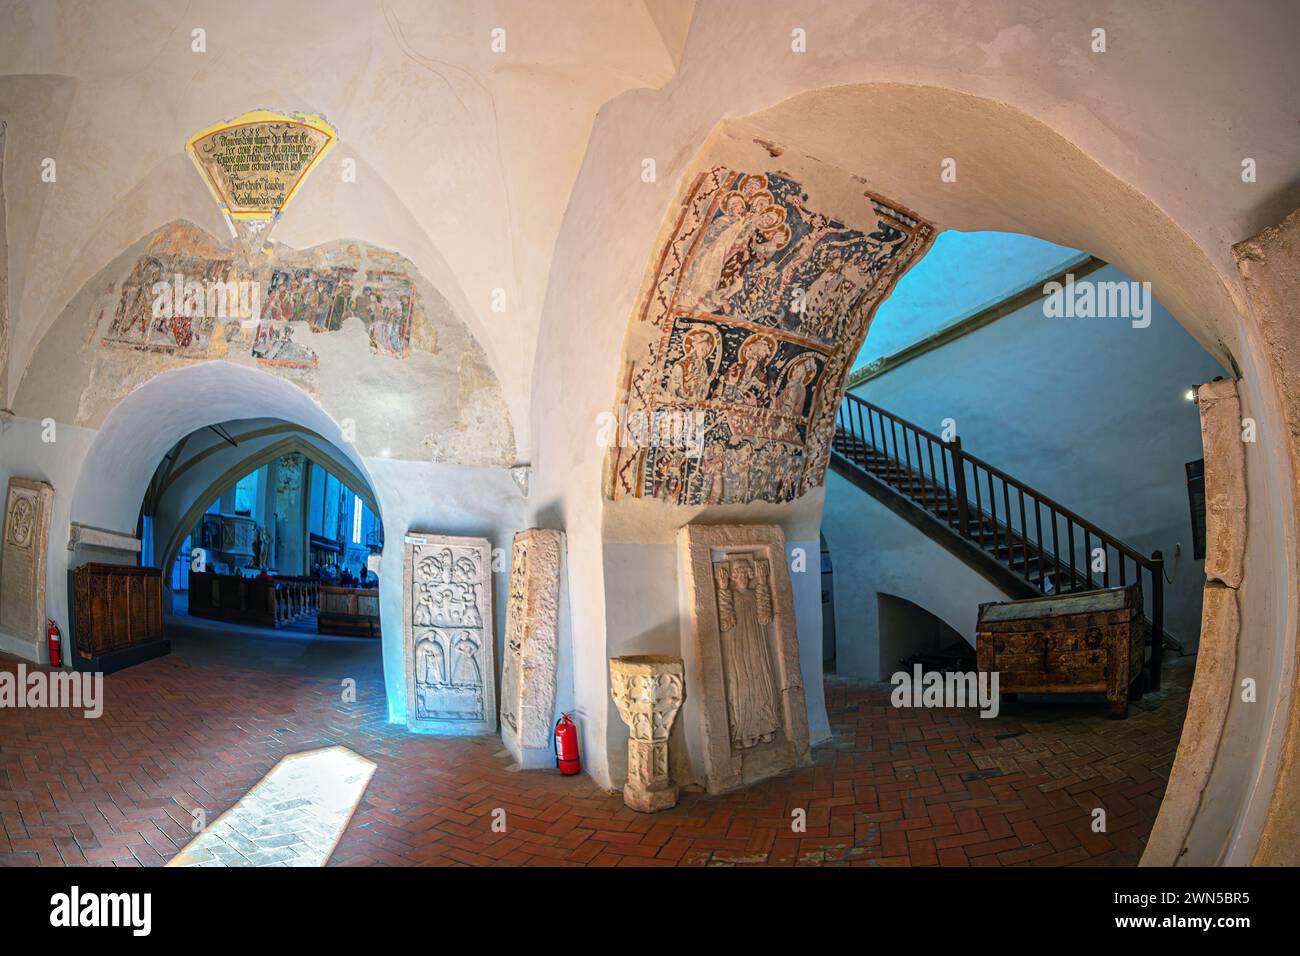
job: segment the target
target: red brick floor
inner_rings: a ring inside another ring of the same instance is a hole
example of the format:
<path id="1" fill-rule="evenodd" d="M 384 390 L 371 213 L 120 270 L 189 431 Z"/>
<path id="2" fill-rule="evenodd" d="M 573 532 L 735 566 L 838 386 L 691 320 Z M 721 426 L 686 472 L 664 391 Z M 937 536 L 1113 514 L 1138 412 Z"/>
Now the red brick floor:
<path id="1" fill-rule="evenodd" d="M 825 687 L 835 740 L 815 749 L 816 765 L 731 795 L 713 797 L 687 790 L 675 809 L 654 815 L 636 814 L 585 776 L 566 779 L 551 771 L 512 771 L 498 740 L 416 736 L 387 723 L 379 683 L 362 682 L 357 704 L 342 704 L 337 681 L 194 663 L 172 655 L 107 677 L 105 714 L 96 721 L 58 710 L 0 709 L 0 865 L 160 865 L 191 839 L 191 809 L 201 807 L 213 821 L 287 754 L 340 743 L 377 763 L 378 769 L 331 861 L 332 865 L 896 865 L 1135 864 L 1154 820 L 1181 729 L 1193 661 L 1168 661 L 1166 689 L 1134 705 L 1126 721 L 1108 721 L 1103 706 L 1062 699 L 1008 704 L 996 720 L 954 710 L 894 710 L 886 687 L 829 678 Z M 1096 806 L 1107 810 L 1107 831 L 1095 834 L 1089 826 Z M 806 809 L 807 832 L 791 832 L 792 812 Z M 495 808 L 506 810 L 506 833 L 491 830 Z"/>

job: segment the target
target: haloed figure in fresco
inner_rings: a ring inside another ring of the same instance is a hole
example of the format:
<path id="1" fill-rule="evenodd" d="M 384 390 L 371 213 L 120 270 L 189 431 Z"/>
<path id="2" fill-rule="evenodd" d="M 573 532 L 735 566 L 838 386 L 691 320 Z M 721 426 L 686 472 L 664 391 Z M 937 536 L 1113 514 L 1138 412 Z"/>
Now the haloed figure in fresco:
<path id="1" fill-rule="evenodd" d="M 765 626 L 771 619 L 771 596 L 765 575 L 757 575 L 763 562 L 752 563 L 746 558 L 716 565 L 715 574 L 731 740 L 737 748 L 747 748 L 772 741 L 780 726 L 776 708 L 776 696 Z"/>

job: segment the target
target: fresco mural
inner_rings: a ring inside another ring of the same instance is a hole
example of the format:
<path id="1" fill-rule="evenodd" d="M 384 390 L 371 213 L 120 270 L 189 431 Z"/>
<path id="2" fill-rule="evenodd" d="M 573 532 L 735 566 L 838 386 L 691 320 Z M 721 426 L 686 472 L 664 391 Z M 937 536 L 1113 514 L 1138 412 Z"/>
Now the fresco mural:
<path id="1" fill-rule="evenodd" d="M 127 348 L 195 358 L 207 357 L 210 353 L 213 332 L 219 319 L 236 316 L 239 306 L 237 285 L 233 301 L 227 293 L 231 283 L 232 263 L 226 260 L 150 250 L 138 261 L 124 284 L 116 311 L 103 339 L 104 346 Z"/>
<path id="2" fill-rule="evenodd" d="M 313 368 L 318 362 L 310 349 L 294 341 L 292 323 L 299 323 L 312 333 L 338 332 L 347 318 L 357 317 L 368 330 L 372 352 L 405 359 L 409 354 L 414 296 L 410 277 L 401 271 L 373 270 L 359 275 L 356 268 L 337 267 L 330 269 L 297 268 L 273 270 L 251 353 L 265 364 Z"/>
<path id="3" fill-rule="evenodd" d="M 259 369 L 299 387 L 338 420 L 351 419 L 362 454 L 483 466 L 507 466 L 518 462 L 508 408 L 499 380 L 479 343 L 444 295 L 400 252 L 344 237 L 299 250 L 280 242 L 251 249 L 235 237 L 219 239 L 188 220 L 175 220 L 124 250 L 70 300 L 39 346 L 15 397 L 17 406 L 95 429 L 124 397 L 159 374 L 213 360 Z"/>
<path id="4" fill-rule="evenodd" d="M 823 481 L 842 381 L 873 314 L 905 269 L 921 255 L 934 235 L 931 226 L 870 193 L 864 196 L 875 227 L 864 233 L 809 207 L 801 184 L 781 173 L 755 174 L 718 167 L 700 175 L 691 186 L 628 335 L 617 444 L 610 452 L 606 497 L 651 497 L 683 505 L 789 501 Z"/>
<path id="5" fill-rule="evenodd" d="M 192 235 L 190 230 L 177 228 L 159 232 L 123 282 L 116 307 L 101 339 L 101 346 L 162 353 L 190 359 L 225 358 L 232 349 L 243 349 L 261 364 L 299 368 L 316 368 L 318 357 L 297 333 L 338 333 L 348 318 L 359 318 L 367 332 L 373 353 L 399 359 L 409 358 L 418 299 L 411 275 L 379 250 L 374 261 L 353 243 L 324 257 L 348 264 L 259 264 L 256 271 L 242 272 L 236 252 Z"/>

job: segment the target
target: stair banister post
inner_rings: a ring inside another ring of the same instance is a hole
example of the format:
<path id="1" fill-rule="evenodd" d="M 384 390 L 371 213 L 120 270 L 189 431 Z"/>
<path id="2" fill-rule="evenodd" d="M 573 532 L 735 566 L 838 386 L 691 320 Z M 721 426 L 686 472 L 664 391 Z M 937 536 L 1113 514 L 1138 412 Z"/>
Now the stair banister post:
<path id="1" fill-rule="evenodd" d="M 960 435 L 955 435 L 952 439 L 945 443 L 953 459 L 954 492 L 957 500 L 958 520 L 959 533 L 964 537 L 969 537 L 969 519 L 963 458 Z"/>
<path id="2" fill-rule="evenodd" d="M 1160 688 L 1161 667 L 1163 654 L 1163 637 L 1164 633 L 1163 622 L 1164 611 L 1163 588 L 1164 581 L 1163 566 L 1163 555 L 1161 550 L 1154 550 L 1151 555 L 1152 566 L 1150 570 L 1153 582 L 1152 601 L 1152 654 L 1150 662 L 1150 676 L 1151 690 L 1157 692 Z"/>

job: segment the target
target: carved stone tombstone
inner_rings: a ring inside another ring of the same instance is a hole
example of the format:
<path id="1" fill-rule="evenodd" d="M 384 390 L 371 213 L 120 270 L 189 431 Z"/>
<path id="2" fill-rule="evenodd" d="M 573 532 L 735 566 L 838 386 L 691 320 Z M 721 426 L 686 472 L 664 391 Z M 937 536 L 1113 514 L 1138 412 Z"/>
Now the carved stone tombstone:
<path id="1" fill-rule="evenodd" d="M 49 529 L 54 492 L 52 486 L 42 481 L 14 477 L 9 480 L 5 507 L 2 546 L 0 550 L 0 649 L 33 661 L 47 660 L 45 622 L 46 561 Z"/>
<path id="2" fill-rule="evenodd" d="M 561 565 L 564 545 L 563 531 L 531 528 L 514 535 L 507 606 L 501 694 L 501 731 L 503 741 L 521 767 L 543 767 L 553 762 L 551 735 L 557 675 Z"/>
<path id="3" fill-rule="evenodd" d="M 406 536 L 404 550 L 404 650 L 407 693 L 407 725 L 413 730 L 466 735 L 495 733 L 497 726 L 491 592 L 491 548 L 487 539 L 452 537 L 413 532 Z"/>
<path id="4" fill-rule="evenodd" d="M 809 738 L 791 586 L 787 568 L 784 535 L 776 525 L 687 526 L 678 531 L 679 567 L 689 608 L 691 637 L 686 658 L 686 680 L 692 686 L 703 747 L 703 781 L 710 792 L 728 791 L 811 762 Z"/>

